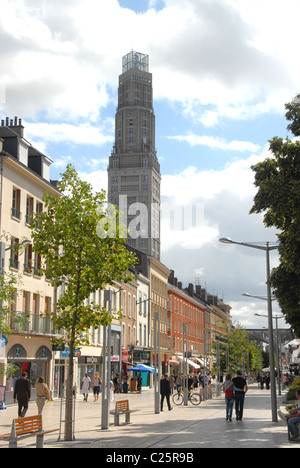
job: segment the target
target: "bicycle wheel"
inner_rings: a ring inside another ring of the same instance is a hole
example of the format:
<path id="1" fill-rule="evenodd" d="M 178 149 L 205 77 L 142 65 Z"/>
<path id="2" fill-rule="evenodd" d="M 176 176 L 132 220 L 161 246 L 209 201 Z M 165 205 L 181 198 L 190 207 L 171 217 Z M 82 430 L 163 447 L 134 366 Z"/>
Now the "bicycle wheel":
<path id="1" fill-rule="evenodd" d="M 182 405 L 183 401 L 183 397 L 181 393 L 176 393 L 175 395 L 174 393 L 172 400 L 174 404 L 178 406 Z"/>
<path id="2" fill-rule="evenodd" d="M 192 395 L 191 393 L 190 400 L 193 405 L 199 405 L 201 402 L 201 396 L 199 394 L 195 393 L 193 393 Z"/>

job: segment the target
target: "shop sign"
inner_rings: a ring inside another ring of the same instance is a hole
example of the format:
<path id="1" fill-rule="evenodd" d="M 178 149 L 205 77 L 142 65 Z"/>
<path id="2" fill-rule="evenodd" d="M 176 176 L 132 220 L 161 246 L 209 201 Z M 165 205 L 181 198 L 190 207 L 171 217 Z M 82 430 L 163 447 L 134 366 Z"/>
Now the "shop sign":
<path id="1" fill-rule="evenodd" d="M 8 341 L 6 336 L 5 335 L 1 335 L 0 340 L 0 347 L 3 348 L 7 345 Z"/>
<path id="2" fill-rule="evenodd" d="M 23 346 L 19 344 L 16 344 L 11 347 L 7 355 L 8 359 L 20 360 L 28 358 L 27 357 L 27 353 Z"/>
<path id="3" fill-rule="evenodd" d="M 86 356 L 85 359 L 86 364 L 100 364 L 100 357 Z"/>
<path id="4" fill-rule="evenodd" d="M 70 348 L 66 347 L 64 351 L 61 352 L 61 357 L 69 357 L 70 355 Z M 73 357 L 80 357 L 81 355 L 81 351 L 79 350 L 74 350 Z"/>
<path id="5" fill-rule="evenodd" d="M 52 359 L 52 354 L 50 350 L 45 346 L 41 346 L 36 353 L 35 357 L 37 361 L 38 360 L 42 360 L 47 361 Z"/>
<path id="6" fill-rule="evenodd" d="M 128 361 L 129 356 L 129 352 L 128 349 L 122 348 L 122 361 Z"/>

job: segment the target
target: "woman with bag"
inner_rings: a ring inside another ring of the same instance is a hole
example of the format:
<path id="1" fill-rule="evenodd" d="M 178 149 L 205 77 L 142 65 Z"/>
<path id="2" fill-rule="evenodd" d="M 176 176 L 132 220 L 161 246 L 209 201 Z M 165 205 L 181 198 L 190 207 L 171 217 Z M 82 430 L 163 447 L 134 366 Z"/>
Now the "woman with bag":
<path id="1" fill-rule="evenodd" d="M 226 421 L 228 421 L 232 422 L 232 419 L 233 407 L 235 399 L 233 389 L 226 390 L 229 385 L 230 385 L 232 381 L 232 377 L 229 373 L 226 377 L 226 381 L 223 384 L 223 392 L 225 393 L 226 409 Z"/>

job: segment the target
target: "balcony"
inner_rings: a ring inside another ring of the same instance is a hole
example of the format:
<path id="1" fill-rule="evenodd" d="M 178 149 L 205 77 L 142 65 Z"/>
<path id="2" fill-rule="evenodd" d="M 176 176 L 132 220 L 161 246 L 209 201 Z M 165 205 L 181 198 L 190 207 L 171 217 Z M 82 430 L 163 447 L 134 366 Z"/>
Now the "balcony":
<path id="1" fill-rule="evenodd" d="M 55 335 L 59 334 L 55 329 L 49 317 L 42 315 L 35 314 L 31 314 L 24 312 L 13 312 L 9 319 L 9 323 L 8 324 L 11 329 L 13 333 L 27 333 L 47 335 Z"/>

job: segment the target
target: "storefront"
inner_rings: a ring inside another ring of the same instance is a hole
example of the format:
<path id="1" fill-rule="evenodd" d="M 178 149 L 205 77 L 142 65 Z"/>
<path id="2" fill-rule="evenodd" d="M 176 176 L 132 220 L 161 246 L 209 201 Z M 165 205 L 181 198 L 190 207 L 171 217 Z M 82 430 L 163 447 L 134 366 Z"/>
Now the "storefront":
<path id="1" fill-rule="evenodd" d="M 88 374 L 88 376 L 91 380 L 91 388 L 92 390 L 92 385 L 93 379 L 97 371 L 100 375 L 101 368 L 100 370 L 101 358 L 100 356 L 80 356 L 78 359 L 78 377 L 77 381 L 78 393 L 79 393 L 82 380 L 84 378 L 85 374 Z"/>
<path id="2" fill-rule="evenodd" d="M 151 352 L 150 348 L 134 348 L 132 351 L 130 359 L 134 366 L 141 364 L 144 364 L 148 366 L 151 366 Z M 150 386 L 150 382 L 151 374 L 150 374 L 146 372 L 142 372 L 141 374 L 142 380 L 142 387 L 148 387 Z"/>
<path id="3" fill-rule="evenodd" d="M 41 345 L 40 340 L 33 340 L 28 343 L 21 344 L 20 342 L 12 345 L 8 344 L 8 349 L 6 357 L 7 363 L 14 368 L 14 379 L 6 378 L 6 403 L 12 403 L 13 399 L 13 390 L 15 381 L 22 376 L 22 373 L 27 372 L 30 381 L 32 386 L 32 394 L 31 399 L 35 401 L 35 386 L 36 382 L 39 377 L 44 377 L 46 382 L 51 390 L 51 370 L 52 356 L 51 345 L 47 341 L 47 345 Z"/>

